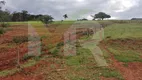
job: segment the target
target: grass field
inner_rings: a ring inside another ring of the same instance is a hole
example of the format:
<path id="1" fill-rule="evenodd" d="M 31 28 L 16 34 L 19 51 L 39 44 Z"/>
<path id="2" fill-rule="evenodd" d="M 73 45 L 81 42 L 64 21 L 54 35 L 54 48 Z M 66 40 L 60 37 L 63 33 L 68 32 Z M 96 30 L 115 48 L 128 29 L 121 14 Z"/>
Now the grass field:
<path id="1" fill-rule="evenodd" d="M 142 23 L 128 23 L 124 24 L 114 24 L 110 26 L 105 29 L 105 37 L 108 37 L 109 36 L 114 39 L 121 38 L 142 38 L 142 26 L 141 28 L 142 24 Z"/>

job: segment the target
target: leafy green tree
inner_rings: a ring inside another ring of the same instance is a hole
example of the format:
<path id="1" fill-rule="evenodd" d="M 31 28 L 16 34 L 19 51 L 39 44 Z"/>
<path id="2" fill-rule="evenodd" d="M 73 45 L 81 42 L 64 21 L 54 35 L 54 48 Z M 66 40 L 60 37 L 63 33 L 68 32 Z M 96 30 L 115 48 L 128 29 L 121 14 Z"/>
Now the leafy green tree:
<path id="1" fill-rule="evenodd" d="M 5 33 L 4 29 L 2 28 L 0 28 L 0 38 L 1 36 L 1 35 Z"/>
<path id="2" fill-rule="evenodd" d="M 48 24 L 52 23 L 54 18 L 52 16 L 48 15 L 42 15 L 44 16 L 40 17 L 40 19 L 46 26 L 47 28 L 48 26 Z"/>
<path id="3" fill-rule="evenodd" d="M 21 15 L 22 13 L 22 21 L 27 21 L 28 19 L 28 11 L 24 10 L 23 9 Z"/>
<path id="4" fill-rule="evenodd" d="M 2 10 L 2 6 L 5 5 L 5 1 L 0 1 L 0 23 L 2 27 L 6 27 L 7 25 L 7 23 L 5 22 L 11 21 L 11 16 L 10 12 L 6 9 L 7 10 Z"/>
<path id="5" fill-rule="evenodd" d="M 67 17 L 68 19 L 68 15 L 66 14 L 62 16 L 66 19 Z"/>
<path id="6" fill-rule="evenodd" d="M 22 16 L 21 12 L 15 12 L 17 11 L 13 12 L 12 17 L 12 21 L 22 21 Z"/>
<path id="7" fill-rule="evenodd" d="M 99 18 L 101 18 L 103 20 L 106 18 L 111 18 L 111 16 L 103 12 L 99 12 L 98 14 L 95 14 L 94 19 Z"/>
<path id="8" fill-rule="evenodd" d="M 6 22 L 11 21 L 11 15 L 9 11 L 7 10 L 4 11 L 0 10 L 0 21 L 2 22 Z"/>
<path id="9" fill-rule="evenodd" d="M 92 20 L 96 20 L 96 19 L 95 15 L 89 15 L 94 19 Z"/>

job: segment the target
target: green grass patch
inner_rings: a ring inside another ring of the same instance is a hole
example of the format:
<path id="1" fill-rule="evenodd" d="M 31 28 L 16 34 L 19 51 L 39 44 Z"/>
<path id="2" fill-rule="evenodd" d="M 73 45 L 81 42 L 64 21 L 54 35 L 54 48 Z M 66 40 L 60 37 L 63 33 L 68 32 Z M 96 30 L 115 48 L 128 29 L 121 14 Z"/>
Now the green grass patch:
<path id="1" fill-rule="evenodd" d="M 67 65 L 72 66 L 78 66 L 84 64 L 88 62 L 88 57 L 93 54 L 91 52 L 89 49 L 82 48 L 78 48 L 77 51 L 77 55 L 76 56 L 72 56 L 71 58 L 71 56 L 67 58 L 66 63 Z"/>
<path id="2" fill-rule="evenodd" d="M 117 71 L 109 68 L 100 68 L 100 75 L 107 78 L 114 78 L 112 77 L 119 79 L 119 80 L 123 80 L 123 78 L 121 74 Z"/>
<path id="3" fill-rule="evenodd" d="M 118 61 L 123 62 L 142 62 L 142 57 L 141 59 L 140 55 L 137 55 L 139 54 L 134 51 L 130 50 L 118 50 L 111 47 L 107 48 L 114 54 L 114 56 Z"/>
<path id="4" fill-rule="evenodd" d="M 11 25 L 19 25 L 28 24 L 28 22 L 7 22 Z"/>
<path id="5" fill-rule="evenodd" d="M 85 35 L 83 36 L 79 39 L 84 40 L 90 40 L 94 37 L 91 36 L 87 37 L 89 36 Z"/>
<path id="6" fill-rule="evenodd" d="M 15 69 L 9 70 L 0 71 L 0 77 L 4 77 L 10 75 L 11 75 L 17 72 L 17 71 L 16 67 Z"/>
<path id="7" fill-rule="evenodd" d="M 24 68 L 32 66 L 36 64 L 38 62 L 34 59 L 30 59 L 32 60 L 27 60 L 29 61 L 24 64 L 22 64 L 22 68 Z"/>
<path id="8" fill-rule="evenodd" d="M 67 20 L 60 22 L 62 21 L 55 21 L 51 24 L 72 24 L 76 21 L 65 21 Z"/>
<path id="9" fill-rule="evenodd" d="M 102 76 L 108 78 L 115 78 L 119 80 L 123 80 L 123 78 L 121 74 L 117 70 L 108 68 L 106 67 L 97 67 L 95 60 L 90 50 L 88 49 L 83 48 L 79 47 L 77 50 L 77 55 L 75 56 L 71 56 L 66 58 L 66 65 L 70 66 L 71 73 L 70 71 L 67 75 L 67 76 L 69 79 L 74 80 L 95 80 L 93 79 L 98 80 L 100 80 L 101 75 Z"/>
<path id="10" fill-rule="evenodd" d="M 140 23 L 127 23 L 123 24 L 114 24 L 109 26 L 105 28 L 105 34 L 104 32 L 105 36 L 106 37 L 110 36 L 112 39 L 123 38 L 142 38 L 142 26 L 141 28 L 142 24 Z"/>

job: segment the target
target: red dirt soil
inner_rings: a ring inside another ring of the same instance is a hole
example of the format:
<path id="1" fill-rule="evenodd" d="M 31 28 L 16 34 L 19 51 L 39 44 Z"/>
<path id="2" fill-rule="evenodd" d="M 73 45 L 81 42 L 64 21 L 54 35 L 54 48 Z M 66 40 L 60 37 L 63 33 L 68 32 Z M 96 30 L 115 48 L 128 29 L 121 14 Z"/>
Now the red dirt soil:
<path id="1" fill-rule="evenodd" d="M 25 74 L 27 73 L 31 73 L 35 71 L 40 65 L 41 64 L 38 64 L 32 67 L 26 68 L 22 71 L 11 76 L 4 77 L 0 77 L 0 80 L 21 80 L 19 79 L 26 80 L 42 80 L 43 76 L 42 78 L 42 75 L 31 75 L 33 76 L 29 75 L 29 76 Z"/>
<path id="2" fill-rule="evenodd" d="M 0 38 L 0 70 L 8 69 L 14 67 L 15 67 L 16 63 L 17 53 L 17 45 L 15 45 L 12 41 L 13 37 L 16 36 L 27 36 L 28 34 L 28 29 L 27 25 L 18 25 L 14 26 L 8 27 L 12 29 L 9 31 L 5 31 L 7 32 L 3 34 Z M 22 58 L 22 57 L 26 52 L 27 54 L 28 48 L 27 43 L 23 43 L 19 45 L 20 49 L 20 58 Z"/>
<path id="3" fill-rule="evenodd" d="M 8 69 L 16 66 L 17 52 L 17 48 L 12 48 L 10 49 L 6 49 L 6 51 L 0 52 L 0 56 L 1 54 L 0 59 L 0 70 Z M 24 54 L 28 52 L 28 49 L 26 44 L 21 44 L 20 47 L 20 57 L 21 59 L 24 55 Z"/>
<path id="4" fill-rule="evenodd" d="M 54 70 L 60 69 L 61 68 L 61 64 L 56 64 L 58 63 L 55 64 L 54 62 L 50 61 L 50 59 L 47 61 L 43 61 L 45 60 L 40 61 L 34 66 L 26 68 L 21 71 L 20 72 L 13 75 L 4 77 L 0 77 L 0 80 L 21 80 L 19 79 L 26 80 L 45 80 L 46 77 L 50 76 L 51 77 L 55 77 L 53 78 L 57 80 L 57 77 L 53 76 L 51 76 L 49 75 L 53 73 L 51 72 L 57 72 Z M 49 66 L 53 65 L 54 63 L 55 67 L 54 69 Z M 52 80 L 54 79 L 49 79 Z M 60 78 L 59 80 L 61 80 Z M 45 71 L 42 71 L 43 70 Z"/>

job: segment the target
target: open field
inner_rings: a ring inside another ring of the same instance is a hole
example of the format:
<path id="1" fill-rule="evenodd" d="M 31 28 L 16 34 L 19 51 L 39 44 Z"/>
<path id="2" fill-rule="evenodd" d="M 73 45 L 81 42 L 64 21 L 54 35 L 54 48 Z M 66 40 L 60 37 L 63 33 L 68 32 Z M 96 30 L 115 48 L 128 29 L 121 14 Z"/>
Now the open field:
<path id="1" fill-rule="evenodd" d="M 38 80 L 141 80 L 142 78 L 142 27 L 142 23 L 134 21 L 135 22 L 130 23 L 127 21 L 94 21 L 101 24 L 103 28 L 97 27 L 94 33 L 94 37 L 91 33 L 89 37 L 86 31 L 82 32 L 80 31 L 85 29 L 78 29 L 77 32 L 81 32 L 77 34 L 77 41 L 81 41 L 84 43 L 76 43 L 76 56 L 64 56 L 63 51 L 64 51 L 63 47 L 64 43 L 64 34 L 73 24 L 75 27 L 75 21 L 62 21 L 64 22 L 58 21 L 54 22 L 47 27 L 43 23 L 36 21 L 31 21 L 27 22 L 10 22 L 11 25 L 5 29 L 5 33 L 0 36 L 0 80 L 11 80 L 9 79 L 17 80 L 21 79 L 26 80 L 33 80 L 31 79 Z M 37 42 L 29 39 L 29 37 L 36 37 L 40 43 L 40 51 L 38 56 L 32 55 L 28 55 L 29 42 L 31 42 L 34 46 Z M 106 66 L 98 66 L 92 50 L 94 50 L 97 45 L 101 49 L 102 53 L 101 57 L 104 57 L 108 65 Z M 92 40 L 98 40 L 94 38 L 95 34 L 100 38 L 101 35 L 96 33 L 101 29 L 104 31 L 104 39 L 100 43 L 90 42 Z M 22 42 L 21 44 L 16 44 L 13 39 L 19 37 Z M 21 58 L 20 59 L 20 64 L 21 68 L 17 68 L 17 58 Z M 18 50 L 20 54 L 20 57 L 17 56 Z M 94 25 L 96 28 L 95 24 Z M 84 45 L 81 44 L 86 44 Z"/>

